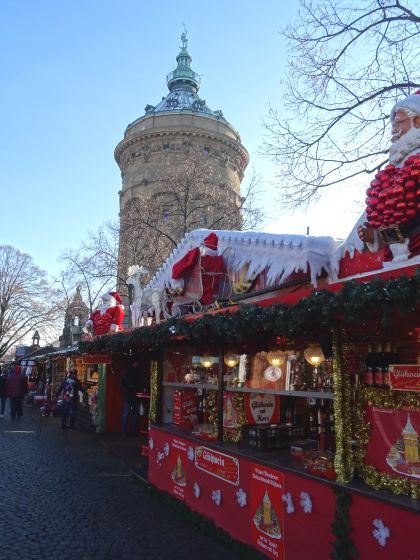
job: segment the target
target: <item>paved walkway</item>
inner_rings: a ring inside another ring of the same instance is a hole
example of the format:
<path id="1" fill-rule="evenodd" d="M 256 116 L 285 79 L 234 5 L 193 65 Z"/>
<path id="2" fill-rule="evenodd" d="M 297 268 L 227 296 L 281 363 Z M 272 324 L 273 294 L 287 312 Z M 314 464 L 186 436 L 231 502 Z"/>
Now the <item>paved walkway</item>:
<path id="1" fill-rule="evenodd" d="M 38 409 L 24 407 L 24 418 L 12 422 L 8 416 L 0 420 L 0 556 L 6 560 L 141 560 L 182 560 L 237 560 L 241 557 L 230 549 L 206 536 L 194 532 L 188 527 L 183 515 L 149 495 L 146 488 L 129 474 L 133 465 L 122 461 L 107 452 L 99 437 L 74 430 L 60 430 L 58 418 L 41 418 Z M 118 436 L 111 439 L 116 442 L 121 441 Z"/>

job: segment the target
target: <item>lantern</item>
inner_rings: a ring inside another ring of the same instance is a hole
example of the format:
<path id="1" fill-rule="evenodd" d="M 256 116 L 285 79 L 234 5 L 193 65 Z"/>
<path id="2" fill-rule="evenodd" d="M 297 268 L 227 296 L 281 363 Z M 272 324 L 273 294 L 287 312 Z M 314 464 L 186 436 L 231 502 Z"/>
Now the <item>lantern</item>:
<path id="1" fill-rule="evenodd" d="M 268 362 L 271 366 L 278 367 L 279 367 L 284 364 L 285 360 L 285 356 L 282 352 L 276 351 L 272 351 L 267 353 L 266 358 Z"/>
<path id="2" fill-rule="evenodd" d="M 321 348 L 318 344 L 312 343 L 304 350 L 304 356 L 307 362 L 314 367 L 318 366 L 325 361 L 325 357 L 323 352 Z"/>
<path id="3" fill-rule="evenodd" d="M 239 359 L 240 359 L 239 355 L 231 353 L 228 353 L 224 355 L 224 361 L 225 365 L 229 368 L 233 368 L 239 363 Z"/>
<path id="4" fill-rule="evenodd" d="M 203 367 L 207 368 L 207 369 L 212 367 L 214 363 L 214 359 L 212 356 L 208 355 L 204 355 L 200 357 L 200 362 Z"/>

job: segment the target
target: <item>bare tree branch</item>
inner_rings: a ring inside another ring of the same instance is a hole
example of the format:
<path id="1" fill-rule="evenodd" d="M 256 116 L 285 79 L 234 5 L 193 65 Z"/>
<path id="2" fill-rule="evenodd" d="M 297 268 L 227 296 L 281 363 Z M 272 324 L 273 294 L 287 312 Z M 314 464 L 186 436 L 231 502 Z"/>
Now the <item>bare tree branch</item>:
<path id="1" fill-rule="evenodd" d="M 420 15 L 414 11 L 415 3 L 408 0 L 363 0 L 356 5 L 349 0 L 327 0 L 323 1 L 301 0 L 301 8 L 297 21 L 282 31 L 290 46 L 289 68 L 285 96 L 285 107 L 280 111 L 270 106 L 264 125 L 266 134 L 262 152 L 272 158 L 279 168 L 278 174 L 281 197 L 285 205 L 292 208 L 309 203 L 319 196 L 322 188 L 334 185 L 342 186 L 356 177 L 375 172 L 383 165 L 388 149 L 388 124 L 389 112 L 397 100 L 411 93 L 420 86 L 420 70 L 418 64 L 420 53 Z"/>
<path id="2" fill-rule="evenodd" d="M 4 355 L 10 348 L 18 343 L 36 329 L 45 337 L 50 337 L 57 334 L 58 322 L 62 316 L 58 299 L 58 294 L 50 285 L 47 280 L 46 273 L 38 268 L 33 262 L 30 256 L 22 253 L 10 246 L 2 245 L 0 249 L 0 357 Z"/>

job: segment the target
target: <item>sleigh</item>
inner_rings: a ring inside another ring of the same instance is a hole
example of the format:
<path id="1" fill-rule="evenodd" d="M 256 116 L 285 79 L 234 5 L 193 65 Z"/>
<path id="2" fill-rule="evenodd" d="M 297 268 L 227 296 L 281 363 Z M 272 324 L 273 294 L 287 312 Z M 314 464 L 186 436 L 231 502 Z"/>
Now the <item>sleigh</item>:
<path id="1" fill-rule="evenodd" d="M 202 270 L 201 259 L 190 269 L 190 274 L 184 281 L 184 288 L 182 294 L 172 294 L 172 302 L 171 313 L 172 317 L 178 317 L 190 313 L 196 314 L 214 307 L 216 301 L 219 302 L 227 301 L 230 297 L 232 292 L 232 286 L 228 266 L 230 253 L 227 248 L 222 254 L 227 272 L 206 272 Z M 200 301 L 203 295 L 203 277 L 210 278 L 212 286 L 214 287 L 212 295 L 213 303 L 204 306 Z"/>

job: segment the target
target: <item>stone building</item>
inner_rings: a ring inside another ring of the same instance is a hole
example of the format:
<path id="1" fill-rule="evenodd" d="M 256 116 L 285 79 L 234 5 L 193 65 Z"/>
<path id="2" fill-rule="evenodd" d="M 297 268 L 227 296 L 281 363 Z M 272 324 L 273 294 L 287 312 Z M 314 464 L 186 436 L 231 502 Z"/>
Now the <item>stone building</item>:
<path id="1" fill-rule="evenodd" d="M 80 287 L 78 286 L 75 294 L 72 300 L 69 304 L 66 310 L 63 330 L 59 340 L 60 347 L 76 346 L 80 339 L 83 333 L 83 328 L 89 316 L 89 308 L 82 299 Z"/>
<path id="2" fill-rule="evenodd" d="M 240 203 L 240 187 L 244 172 L 249 160 L 248 152 L 241 143 L 239 134 L 225 118 L 220 110 L 213 111 L 199 95 L 200 78 L 191 68 L 192 59 L 187 49 L 187 38 L 184 32 L 181 37 L 182 46 L 177 57 L 177 67 L 167 77 L 168 94 L 156 105 L 146 105 L 145 114 L 127 126 L 123 139 L 115 148 L 115 158 L 120 168 L 122 177 L 122 189 L 120 193 L 120 207 L 121 229 L 120 234 L 119 277 L 123 279 L 128 266 L 132 264 L 145 264 L 141 262 L 133 262 L 137 258 L 130 256 L 123 234 L 125 218 L 131 203 L 137 198 L 152 200 L 156 198 L 156 207 L 152 208 L 159 228 L 165 228 L 179 241 L 186 232 L 180 228 L 179 235 L 174 224 L 169 218 L 173 205 L 173 199 L 160 196 L 168 191 L 169 174 L 175 172 L 189 159 L 205 161 L 206 167 L 205 173 L 208 184 L 218 189 L 217 197 L 237 210 Z M 215 227 L 211 210 L 205 204 L 199 222 L 187 224 L 187 229 L 214 227 L 218 229 L 241 229 L 240 212 L 233 221 L 224 211 L 225 218 L 219 219 Z M 161 254 L 161 263 L 168 254 Z M 144 230 L 140 235 L 148 237 Z"/>

